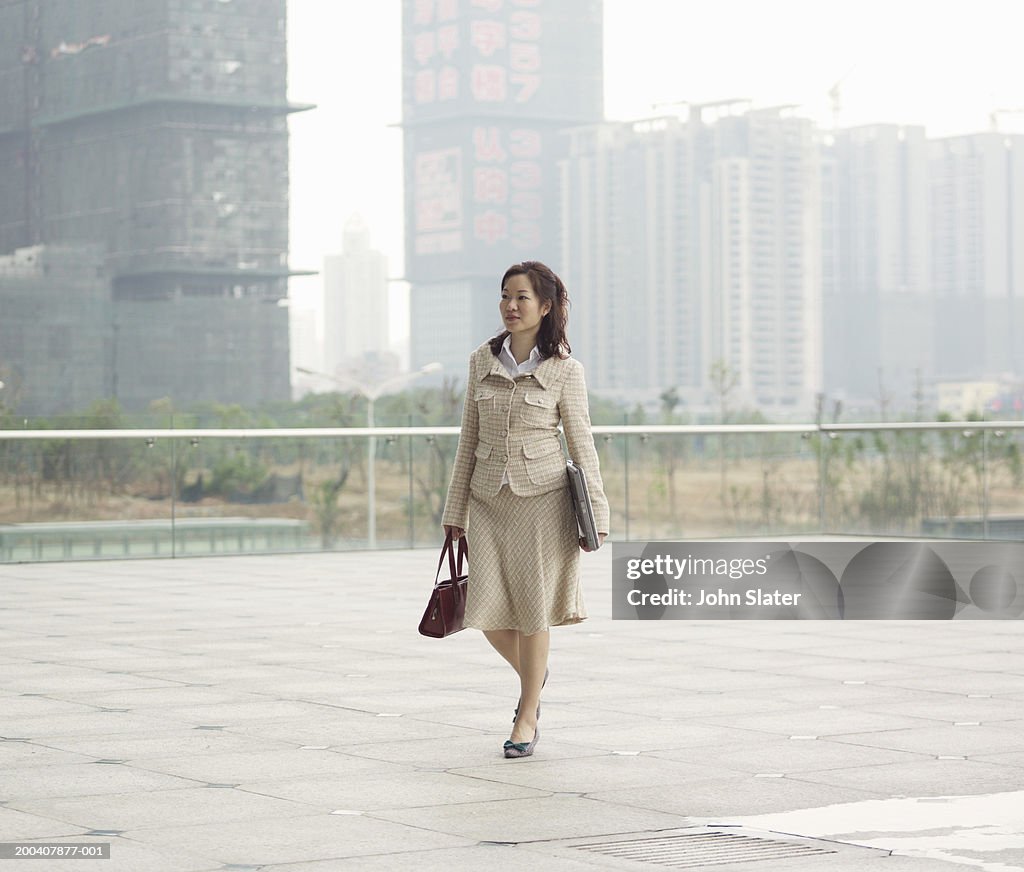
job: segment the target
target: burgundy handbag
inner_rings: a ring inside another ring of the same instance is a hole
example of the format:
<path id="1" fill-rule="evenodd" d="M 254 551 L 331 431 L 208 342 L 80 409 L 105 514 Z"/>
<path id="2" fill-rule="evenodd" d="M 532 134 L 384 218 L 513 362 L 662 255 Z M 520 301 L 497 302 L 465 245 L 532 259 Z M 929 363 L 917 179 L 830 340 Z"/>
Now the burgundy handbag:
<path id="1" fill-rule="evenodd" d="M 459 538 L 457 567 L 452 537 L 449 532 L 442 548 L 433 589 L 425 611 L 419 625 L 419 633 L 428 637 L 443 638 L 463 629 L 468 575 L 462 575 L 464 558 L 468 562 L 468 546 L 465 535 Z M 450 575 L 448 580 L 438 581 L 440 572 L 446 552 L 448 556 Z"/>

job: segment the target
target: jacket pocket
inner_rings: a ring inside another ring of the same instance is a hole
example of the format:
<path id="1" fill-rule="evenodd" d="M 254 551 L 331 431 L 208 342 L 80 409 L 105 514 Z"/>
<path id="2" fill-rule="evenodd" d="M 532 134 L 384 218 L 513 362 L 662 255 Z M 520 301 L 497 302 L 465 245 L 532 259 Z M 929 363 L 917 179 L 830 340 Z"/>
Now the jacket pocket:
<path id="1" fill-rule="evenodd" d="M 481 387 L 476 389 L 473 395 L 473 400 L 477 405 L 478 413 L 481 415 L 492 413 L 495 407 L 495 401 L 496 391 L 492 388 Z"/>
<path id="2" fill-rule="evenodd" d="M 473 472 L 470 481 L 470 492 L 481 495 L 485 493 L 490 465 L 487 461 L 492 452 L 492 444 L 484 442 L 478 442 L 474 452 L 475 459 Z"/>
<path id="3" fill-rule="evenodd" d="M 528 477 L 533 484 L 541 486 L 556 485 L 566 482 L 566 466 L 559 442 L 554 438 L 524 443 L 523 452 Z"/>
<path id="4" fill-rule="evenodd" d="M 521 413 L 521 418 L 524 423 L 531 426 L 554 426 L 557 422 L 557 411 L 554 397 L 539 391 L 533 390 L 524 392 Z"/>

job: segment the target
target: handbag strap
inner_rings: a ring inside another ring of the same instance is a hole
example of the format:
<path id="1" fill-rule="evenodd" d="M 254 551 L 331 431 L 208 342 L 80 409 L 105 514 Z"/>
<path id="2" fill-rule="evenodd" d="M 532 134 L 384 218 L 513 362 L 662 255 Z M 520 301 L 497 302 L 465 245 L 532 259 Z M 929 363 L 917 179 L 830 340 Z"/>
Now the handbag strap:
<path id="1" fill-rule="evenodd" d="M 463 561 L 468 559 L 468 545 L 465 534 L 459 538 L 458 555 L 458 561 L 456 566 L 456 557 L 451 534 L 446 532 L 446 538 L 442 547 L 435 576 L 435 586 L 437 585 L 442 564 L 446 555 L 449 557 L 450 579 L 454 581 L 462 575 Z"/>

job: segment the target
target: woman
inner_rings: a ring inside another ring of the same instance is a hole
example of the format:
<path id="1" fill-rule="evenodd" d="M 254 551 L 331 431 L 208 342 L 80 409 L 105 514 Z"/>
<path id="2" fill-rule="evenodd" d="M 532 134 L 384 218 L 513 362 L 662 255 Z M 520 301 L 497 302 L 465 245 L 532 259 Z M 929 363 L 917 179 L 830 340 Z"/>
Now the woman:
<path id="1" fill-rule="evenodd" d="M 571 458 L 585 470 L 601 544 L 608 533 L 609 513 L 592 434 L 582 365 L 571 357 L 566 332 L 568 297 L 562 281 L 543 263 L 529 261 L 509 267 L 502 280 L 499 307 L 505 329 L 471 354 L 460 437 L 442 521 L 445 531 L 456 539 L 465 534 L 473 547 L 464 625 L 481 629 L 490 643 L 515 670 L 520 678 L 520 698 L 511 735 L 504 748 L 505 757 L 531 756 L 539 738 L 540 695 L 547 678 L 549 627 L 578 623 L 586 618 L 579 583 L 579 549 L 589 550 L 578 533 L 558 431 L 561 420 Z"/>

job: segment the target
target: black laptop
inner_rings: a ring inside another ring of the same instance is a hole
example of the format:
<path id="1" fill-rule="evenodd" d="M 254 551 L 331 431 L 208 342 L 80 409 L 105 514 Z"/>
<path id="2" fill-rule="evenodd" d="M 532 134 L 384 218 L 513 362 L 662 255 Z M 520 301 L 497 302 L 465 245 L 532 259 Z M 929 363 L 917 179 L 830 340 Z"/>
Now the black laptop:
<path id="1" fill-rule="evenodd" d="M 599 540 L 593 508 L 588 489 L 584 470 L 570 459 L 567 464 L 568 481 L 580 534 L 591 551 L 597 550 L 599 546 Z"/>

